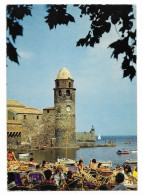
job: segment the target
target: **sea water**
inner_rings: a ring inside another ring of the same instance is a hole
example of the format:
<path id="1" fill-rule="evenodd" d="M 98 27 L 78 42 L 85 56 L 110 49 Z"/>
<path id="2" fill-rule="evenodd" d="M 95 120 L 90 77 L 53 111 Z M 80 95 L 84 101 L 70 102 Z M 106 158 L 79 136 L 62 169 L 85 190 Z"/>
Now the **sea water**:
<path id="1" fill-rule="evenodd" d="M 107 144 L 109 140 L 115 142 L 116 146 L 114 147 L 102 147 L 82 148 L 78 149 L 80 150 L 72 149 L 68 149 L 67 156 L 67 158 L 77 160 L 79 160 L 80 156 L 83 159 L 84 163 L 84 165 L 88 165 L 90 164 L 90 160 L 94 158 L 98 161 L 112 161 L 112 165 L 114 169 L 118 163 L 118 165 L 122 166 L 125 161 L 129 159 L 137 159 L 137 153 L 133 153 L 131 152 L 128 154 L 122 155 L 118 155 L 116 152 L 119 150 L 123 150 L 128 151 L 133 150 L 137 150 L 137 137 L 135 136 L 102 136 L 102 138 L 101 140 L 96 142 L 96 144 L 105 144 L 105 140 Z M 33 156 L 29 156 L 27 159 L 28 161 L 30 157 L 33 157 L 36 162 L 42 163 L 43 160 L 47 160 L 49 162 L 56 162 L 57 160 L 57 158 L 65 158 L 66 156 L 66 150 L 64 149 L 45 149 L 47 150 L 42 150 L 30 151 L 33 152 Z M 131 142 L 131 144 L 124 144 L 127 142 Z M 18 159 L 21 160 L 23 159 Z"/>
<path id="2" fill-rule="evenodd" d="M 83 160 L 85 165 L 88 165 L 91 159 L 95 158 L 98 161 L 112 161 L 113 168 L 115 168 L 117 164 L 121 166 L 122 166 L 125 161 L 129 159 L 137 159 L 137 153 L 133 153 L 131 152 L 128 154 L 118 155 L 116 152 L 119 150 L 131 151 L 132 150 L 137 150 L 137 137 L 135 136 L 102 136 L 102 138 L 101 140 L 96 142 L 96 144 L 105 144 L 105 140 L 107 143 L 109 140 L 115 142 L 116 146 L 114 147 L 104 147 L 86 148 L 79 148 L 81 149 L 77 151 L 76 156 L 76 157 L 78 160 L 80 156 Z M 124 144 L 128 142 L 132 143 L 130 144 Z"/>

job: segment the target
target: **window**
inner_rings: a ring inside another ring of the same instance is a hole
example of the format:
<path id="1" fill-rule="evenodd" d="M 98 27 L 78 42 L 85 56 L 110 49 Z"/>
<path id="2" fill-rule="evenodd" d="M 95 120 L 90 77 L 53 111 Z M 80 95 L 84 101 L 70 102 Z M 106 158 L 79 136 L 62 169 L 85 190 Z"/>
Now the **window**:
<path id="1" fill-rule="evenodd" d="M 49 110 L 47 110 L 47 113 L 49 113 Z"/>
<path id="2" fill-rule="evenodd" d="M 70 90 L 66 90 L 66 96 L 70 96 Z"/>
<path id="3" fill-rule="evenodd" d="M 26 119 L 26 115 L 24 115 L 24 119 Z"/>
<path id="4" fill-rule="evenodd" d="M 71 82 L 69 82 L 69 89 L 71 86 Z"/>
<path id="5" fill-rule="evenodd" d="M 39 116 L 37 116 L 37 119 L 39 119 Z"/>
<path id="6" fill-rule="evenodd" d="M 59 96 L 63 95 L 62 94 L 61 90 L 59 90 Z"/>
<path id="7" fill-rule="evenodd" d="M 56 87 L 59 87 L 59 81 L 56 81 Z"/>

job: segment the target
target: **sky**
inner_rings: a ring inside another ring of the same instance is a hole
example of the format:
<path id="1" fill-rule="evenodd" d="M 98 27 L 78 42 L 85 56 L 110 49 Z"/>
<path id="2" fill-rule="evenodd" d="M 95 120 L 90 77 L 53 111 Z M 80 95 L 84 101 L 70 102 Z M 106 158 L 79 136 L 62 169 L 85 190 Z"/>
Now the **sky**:
<path id="1" fill-rule="evenodd" d="M 122 56 L 118 60 L 111 58 L 112 50 L 107 48 L 108 45 L 119 38 L 114 27 L 111 32 L 105 34 L 101 40 L 101 43 L 92 48 L 88 47 L 76 47 L 76 42 L 81 38 L 85 37 L 89 30 L 90 22 L 87 17 L 80 18 L 80 13 L 78 9 L 68 5 L 68 12 L 72 14 L 75 18 L 76 23 L 69 23 L 68 27 L 67 25 L 57 26 L 55 30 L 50 30 L 44 19 L 46 15 L 46 7 L 43 5 L 34 5 L 32 11 L 32 16 L 25 17 L 21 24 L 23 25 L 24 29 L 22 38 L 20 35 L 16 40 L 16 46 L 20 55 L 19 61 L 20 65 L 7 60 L 7 99 L 15 99 L 24 105 L 36 108 L 41 110 L 46 107 L 50 107 L 54 106 L 54 93 L 53 89 L 55 85 L 55 80 L 57 75 L 61 68 L 66 67 L 70 72 L 74 81 L 74 85 L 76 89 L 76 132 L 90 131 L 92 125 L 94 125 L 96 131 L 96 135 L 137 135 L 137 97 L 136 93 L 137 85 L 136 76 L 131 83 L 129 78 L 123 78 L 123 72 L 121 68 Z"/>

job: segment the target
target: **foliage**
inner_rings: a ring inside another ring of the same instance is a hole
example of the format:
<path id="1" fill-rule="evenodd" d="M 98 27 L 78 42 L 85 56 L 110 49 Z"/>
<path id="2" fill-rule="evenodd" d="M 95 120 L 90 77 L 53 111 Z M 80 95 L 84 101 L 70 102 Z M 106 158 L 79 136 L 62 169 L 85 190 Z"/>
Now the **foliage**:
<path id="1" fill-rule="evenodd" d="M 118 33 L 119 39 L 109 45 L 109 48 L 112 48 L 113 50 L 111 57 L 113 57 L 117 59 L 120 54 L 124 54 L 124 59 L 121 66 L 123 70 L 123 77 L 125 77 L 129 76 L 130 80 L 132 80 L 136 74 L 136 70 L 135 69 L 134 64 L 136 64 L 136 50 L 135 52 L 136 44 L 136 32 L 134 24 L 134 15 L 133 6 L 131 5 L 75 5 L 73 6 L 77 7 L 81 10 L 81 14 L 80 17 L 82 18 L 83 15 L 88 15 L 90 19 L 91 23 L 89 31 L 85 38 L 80 38 L 82 39 L 78 40 L 76 46 L 89 46 L 94 47 L 95 44 L 99 44 L 100 40 L 104 33 L 109 33 L 111 29 L 112 25 L 115 25 L 116 31 Z M 67 5 L 51 5 L 47 11 L 48 15 L 45 17 L 46 21 L 44 22 L 48 23 L 50 30 L 57 26 L 57 24 L 61 25 L 62 24 L 66 24 L 66 26 L 69 22 L 75 22 L 74 18 L 70 14 L 66 13 L 67 9 Z M 118 26 L 119 30 L 116 30 Z"/>
<path id="2" fill-rule="evenodd" d="M 44 18 L 46 19 L 45 22 L 48 23 L 50 30 L 54 28 L 56 28 L 57 24 L 62 25 L 60 24 L 64 24 L 68 25 L 69 22 L 75 22 L 74 17 L 66 12 L 67 6 L 68 5 L 50 5 L 48 10 L 47 11 L 48 15 Z"/>
<path id="3" fill-rule="evenodd" d="M 131 81 L 136 74 L 135 66 L 136 62 L 136 30 L 134 24 L 135 19 L 134 14 L 133 5 L 74 5 L 76 8 L 77 6 L 81 12 L 80 17 L 81 19 L 83 15 L 88 15 L 91 22 L 90 28 L 85 38 L 80 38 L 77 42 L 76 46 L 89 46 L 93 47 L 97 44 L 99 44 L 102 37 L 105 33 L 109 33 L 111 29 L 112 25 L 114 25 L 119 38 L 108 46 L 109 48 L 113 49 L 111 57 L 118 59 L 121 53 L 124 57 L 122 64 L 123 77 L 129 77 Z M 17 36 L 23 36 L 23 26 L 19 24 L 20 19 L 21 21 L 26 16 L 31 16 L 31 11 L 32 5 L 7 5 L 7 31 L 9 35 L 7 39 L 7 56 L 10 60 L 15 62 L 19 65 L 17 49 L 14 45 Z M 51 4 L 53 5 L 47 5 L 47 15 L 45 18 L 45 22 L 49 25 L 50 31 L 57 26 L 62 24 L 67 25 L 71 22 L 75 22 L 74 18 L 71 14 L 67 13 L 67 5 L 57 5 Z"/>
<path id="4" fill-rule="evenodd" d="M 19 56 L 17 52 L 17 50 L 14 46 L 15 42 L 17 36 L 23 36 L 23 26 L 19 24 L 19 22 L 21 19 L 22 21 L 25 16 L 31 16 L 31 5 L 8 5 L 7 8 L 7 31 L 9 35 L 9 38 L 7 38 L 7 57 L 12 61 L 17 62 L 15 63 L 19 64 L 18 57 Z"/>

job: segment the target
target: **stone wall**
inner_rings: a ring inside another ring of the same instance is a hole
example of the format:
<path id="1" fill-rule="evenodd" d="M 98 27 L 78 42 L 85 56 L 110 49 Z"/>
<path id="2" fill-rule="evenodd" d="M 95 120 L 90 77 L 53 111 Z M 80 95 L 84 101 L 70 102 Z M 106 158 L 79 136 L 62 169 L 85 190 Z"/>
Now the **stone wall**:
<path id="1" fill-rule="evenodd" d="M 92 141 L 96 141 L 95 132 L 95 130 L 91 130 L 90 132 L 78 132 L 76 133 L 77 139 L 77 141 L 86 142 Z"/>
<path id="2" fill-rule="evenodd" d="M 31 141 L 32 137 L 41 132 L 39 131 L 42 131 L 43 127 L 42 115 L 36 114 L 17 114 L 17 120 L 21 122 L 22 124 L 23 131 L 22 132 L 22 142 L 26 142 L 31 143 Z"/>

